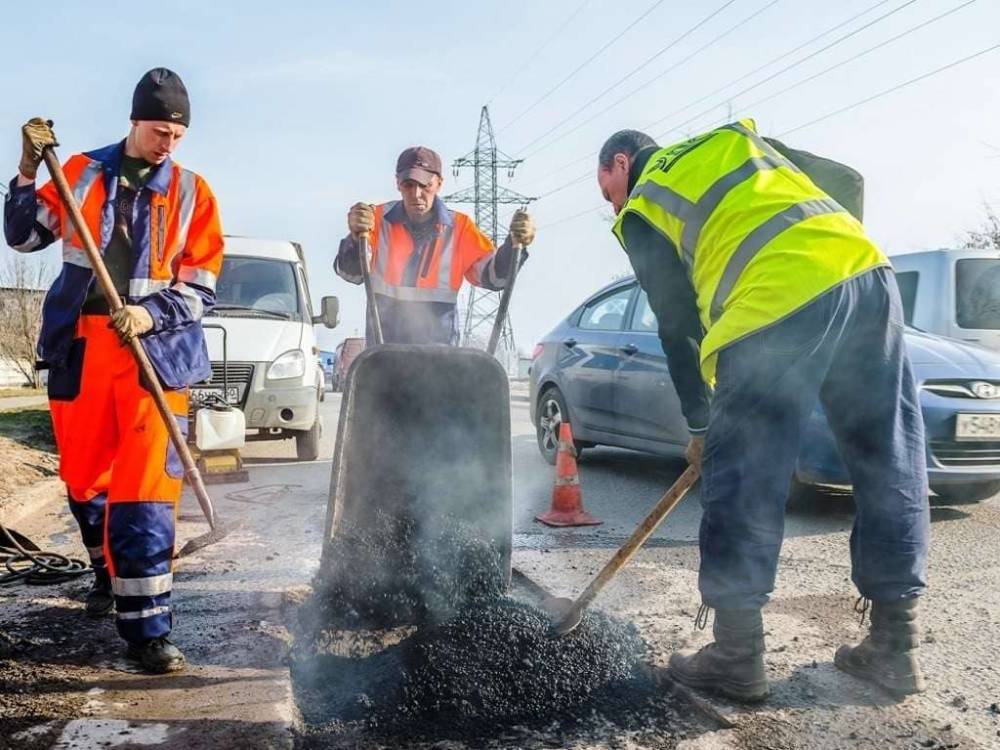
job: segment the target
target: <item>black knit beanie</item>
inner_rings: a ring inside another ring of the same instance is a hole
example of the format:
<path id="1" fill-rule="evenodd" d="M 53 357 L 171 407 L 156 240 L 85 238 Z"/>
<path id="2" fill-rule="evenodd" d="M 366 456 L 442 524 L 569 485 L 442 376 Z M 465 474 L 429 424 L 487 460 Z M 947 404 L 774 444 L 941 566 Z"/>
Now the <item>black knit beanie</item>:
<path id="1" fill-rule="evenodd" d="M 146 73 L 139 82 L 134 90 L 130 119 L 174 122 L 186 126 L 190 124 L 190 104 L 186 88 L 178 75 L 167 68 L 154 68 Z"/>

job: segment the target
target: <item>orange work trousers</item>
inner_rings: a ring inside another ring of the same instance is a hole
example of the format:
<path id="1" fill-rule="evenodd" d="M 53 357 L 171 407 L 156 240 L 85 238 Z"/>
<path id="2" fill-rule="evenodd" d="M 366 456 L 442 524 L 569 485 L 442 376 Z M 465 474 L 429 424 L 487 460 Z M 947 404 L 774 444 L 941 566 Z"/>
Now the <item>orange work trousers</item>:
<path id="1" fill-rule="evenodd" d="M 49 372 L 49 398 L 55 437 L 60 456 L 59 472 L 67 487 L 70 505 L 99 581 L 108 582 L 115 596 L 118 632 L 126 641 L 138 643 L 169 634 L 172 622 L 170 603 L 175 520 L 184 470 L 152 395 L 140 381 L 139 369 L 129 348 L 122 345 L 107 316 L 85 315 L 80 317 L 66 366 Z M 187 431 L 188 391 L 166 391 L 167 402 L 185 435 Z"/>

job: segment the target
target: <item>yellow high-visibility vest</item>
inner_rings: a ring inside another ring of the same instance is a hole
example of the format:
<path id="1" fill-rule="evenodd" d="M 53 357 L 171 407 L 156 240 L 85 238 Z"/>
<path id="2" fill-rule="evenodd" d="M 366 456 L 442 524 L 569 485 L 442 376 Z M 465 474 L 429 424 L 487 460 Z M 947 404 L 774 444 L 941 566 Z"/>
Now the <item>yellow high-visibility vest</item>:
<path id="1" fill-rule="evenodd" d="M 623 223 L 627 214 L 636 214 L 675 245 L 695 289 L 701 322 L 706 332 L 701 348 L 701 369 L 706 382 L 713 383 L 718 352 L 727 345 L 783 319 L 832 288 L 857 275 L 890 262 L 867 235 L 861 223 L 813 183 L 811 179 L 757 134 L 754 122 L 748 118 L 654 152 L 612 228 L 624 248 Z"/>

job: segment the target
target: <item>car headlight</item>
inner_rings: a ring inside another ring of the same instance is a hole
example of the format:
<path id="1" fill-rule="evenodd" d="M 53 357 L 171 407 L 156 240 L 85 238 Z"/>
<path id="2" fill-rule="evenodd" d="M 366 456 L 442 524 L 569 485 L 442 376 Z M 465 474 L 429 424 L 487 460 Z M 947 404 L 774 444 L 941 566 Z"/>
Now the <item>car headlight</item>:
<path id="1" fill-rule="evenodd" d="M 301 378 L 305 373 L 306 359 L 304 353 L 300 350 L 292 350 L 283 354 L 273 361 L 269 367 L 266 374 L 266 379 L 273 380 L 296 378 Z"/>

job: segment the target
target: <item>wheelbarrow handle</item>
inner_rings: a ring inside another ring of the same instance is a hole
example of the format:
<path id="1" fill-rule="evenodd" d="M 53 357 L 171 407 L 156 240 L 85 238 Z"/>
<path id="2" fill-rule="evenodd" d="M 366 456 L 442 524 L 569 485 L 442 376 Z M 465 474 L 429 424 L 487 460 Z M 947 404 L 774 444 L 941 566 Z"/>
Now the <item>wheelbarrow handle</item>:
<path id="1" fill-rule="evenodd" d="M 369 254 L 369 235 L 365 233 L 358 238 L 361 273 L 366 294 L 368 313 L 374 338 L 374 345 L 380 345 L 384 343 L 383 333 L 380 316 L 372 284 Z"/>
<path id="2" fill-rule="evenodd" d="M 503 290 L 486 351 L 491 356 L 495 355 L 508 313 L 511 297 L 518 273 L 523 247 L 515 243 L 512 254 L 512 266 Z"/>
<path id="3" fill-rule="evenodd" d="M 193 490 L 210 527 L 215 530 L 216 522 L 214 508 L 179 425 L 168 404 L 158 377 L 139 338 L 134 336 L 129 343 L 131 351 L 148 386 L 174 446 L 182 462 L 185 474 Z M 81 240 L 88 260 L 110 310 L 116 312 L 125 306 L 117 291 L 53 148 L 48 146 L 43 152 L 43 158 L 75 231 Z"/>

